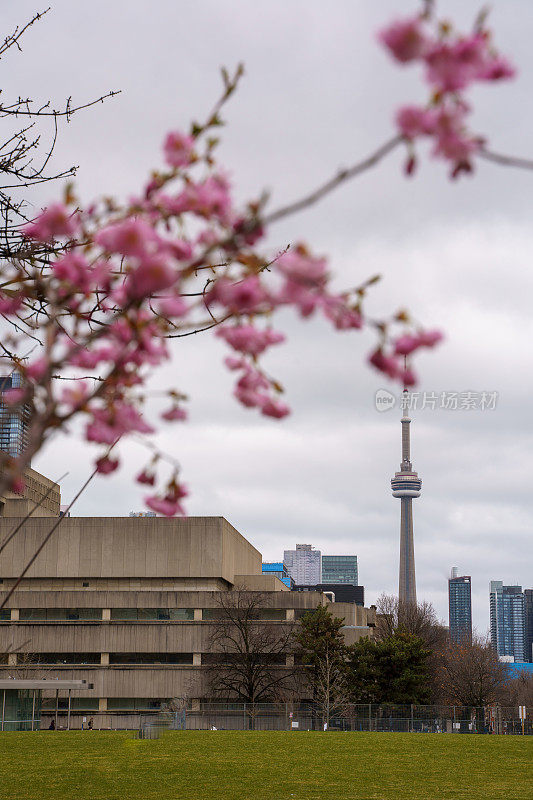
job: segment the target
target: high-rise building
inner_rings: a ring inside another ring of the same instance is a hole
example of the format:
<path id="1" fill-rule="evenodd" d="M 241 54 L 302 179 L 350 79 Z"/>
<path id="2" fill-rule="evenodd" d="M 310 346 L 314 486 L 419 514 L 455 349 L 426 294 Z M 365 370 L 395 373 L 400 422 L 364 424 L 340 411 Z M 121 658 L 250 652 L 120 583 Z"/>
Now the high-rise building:
<path id="1" fill-rule="evenodd" d="M 322 583 L 337 584 L 347 584 L 358 585 L 358 567 L 357 556 L 353 555 L 322 555 Z"/>
<path id="2" fill-rule="evenodd" d="M 490 581 L 490 622 L 491 642 L 493 647 L 500 656 L 512 657 L 516 663 L 526 661 L 526 638 L 524 593 L 521 586 L 504 586 L 502 581 Z"/>
<path id="3" fill-rule="evenodd" d="M 419 497 L 422 483 L 417 474 L 413 469 L 410 457 L 410 427 L 411 419 L 407 416 L 408 394 L 405 388 L 404 391 L 402 405 L 405 410 L 401 420 L 402 432 L 402 459 L 399 470 L 391 481 L 392 495 L 401 499 L 400 548 L 399 579 L 399 603 L 416 603 L 416 587 L 412 503 L 413 498 Z"/>
<path id="4" fill-rule="evenodd" d="M 448 582 L 449 608 L 449 627 L 450 639 L 453 643 L 460 644 L 471 644 L 472 640 L 472 620 L 471 597 L 471 576 L 459 576 L 457 567 L 453 567 L 451 577 Z"/>
<path id="5" fill-rule="evenodd" d="M 0 376 L 0 450 L 15 458 L 21 455 L 27 443 L 27 429 L 29 421 L 30 410 L 27 404 L 17 407 L 11 406 L 5 402 L 4 393 L 9 390 L 22 387 L 22 377 L 18 372 L 13 372 L 5 376 Z"/>
<path id="6" fill-rule="evenodd" d="M 321 552 L 314 549 L 312 545 L 308 544 L 296 544 L 296 549 L 284 551 L 284 556 L 283 560 L 287 568 L 290 575 L 296 584 L 305 585 L 317 584 L 321 583 Z"/>
<path id="7" fill-rule="evenodd" d="M 533 589 L 524 589 L 525 631 L 526 649 L 525 656 L 525 660 L 528 662 L 533 662 Z"/>

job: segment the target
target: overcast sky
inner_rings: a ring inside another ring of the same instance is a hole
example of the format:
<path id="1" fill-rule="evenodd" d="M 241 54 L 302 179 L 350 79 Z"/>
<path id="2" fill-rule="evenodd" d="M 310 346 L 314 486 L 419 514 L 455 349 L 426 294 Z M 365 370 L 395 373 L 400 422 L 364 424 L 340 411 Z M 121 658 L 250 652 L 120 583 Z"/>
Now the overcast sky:
<path id="1" fill-rule="evenodd" d="M 376 43 L 374 32 L 391 18 L 418 4 L 386 0 L 269 0 L 268 4 L 241 0 L 93 0 L 89 3 L 56 0 L 50 13 L 25 36 L 23 53 L 11 52 L 2 62 L 4 103 L 11 93 L 59 103 L 67 96 L 80 103 L 116 88 L 123 94 L 76 116 L 60 133 L 55 160 L 57 167 L 79 165 L 77 188 L 84 201 L 105 193 L 125 196 L 136 191 L 160 158 L 158 149 L 165 132 L 206 114 L 220 89 L 219 66 L 245 62 L 246 77 L 228 108 L 220 155 L 230 174 L 239 201 L 271 189 L 274 204 L 294 199 L 343 166 L 358 160 L 391 135 L 395 105 L 425 99 L 417 68 L 397 69 Z M 452 565 L 472 576 L 474 625 L 484 634 L 488 625 L 488 583 L 492 578 L 532 587 L 533 471 L 531 317 L 533 232 L 530 223 L 533 175 L 481 163 L 473 176 L 451 183 L 442 164 L 424 161 L 415 178 L 406 181 L 402 173 L 403 154 L 395 154 L 375 170 L 324 201 L 320 207 L 294 217 L 268 232 L 271 249 L 305 239 L 315 252 L 327 254 L 338 286 L 350 286 L 379 271 L 384 281 L 373 289 L 368 308 L 377 315 L 407 305 L 421 322 L 445 330 L 446 344 L 418 359 L 421 392 L 498 392 L 495 410 L 421 410 L 412 412 L 412 458 L 424 485 L 414 513 L 418 597 L 432 601 L 447 622 L 447 578 Z M 302 323 L 286 313 L 277 324 L 289 334 L 289 343 L 272 351 L 266 364 L 285 385 L 294 414 L 279 424 L 238 407 L 231 397 L 232 378 L 221 365 L 225 347 L 210 335 L 182 340 L 158 380 L 190 394 L 190 424 L 168 428 L 157 441 L 180 460 L 190 491 L 189 514 L 225 517 L 271 561 L 299 542 L 312 543 L 325 554 L 357 553 L 368 606 L 382 592 L 397 593 L 400 503 L 391 497 L 389 481 L 401 460 L 399 409 L 377 413 L 374 392 L 388 386 L 363 364 L 373 338 L 363 333 L 334 333 L 320 320 Z M 531 46 L 533 7 L 528 0 L 496 0 L 491 14 L 501 51 L 510 54 L 521 72 L 515 82 L 473 90 L 474 126 L 498 151 L 533 156 L 533 52 Z M 142 508 L 142 494 L 131 479 L 145 454 L 132 445 L 123 450 L 127 465 L 117 477 L 96 480 L 79 502 L 76 514 L 120 516 Z M 92 453 L 72 436 L 54 441 L 33 465 L 54 479 L 69 471 L 61 486 L 67 502 L 90 472 Z M 2 5 L 5 34 L 39 8 L 33 0 L 8 0 Z M 446 14 L 469 26 L 478 4 L 452 0 L 440 4 Z M 49 185 L 34 198 L 36 206 L 56 197 L 61 187 Z"/>

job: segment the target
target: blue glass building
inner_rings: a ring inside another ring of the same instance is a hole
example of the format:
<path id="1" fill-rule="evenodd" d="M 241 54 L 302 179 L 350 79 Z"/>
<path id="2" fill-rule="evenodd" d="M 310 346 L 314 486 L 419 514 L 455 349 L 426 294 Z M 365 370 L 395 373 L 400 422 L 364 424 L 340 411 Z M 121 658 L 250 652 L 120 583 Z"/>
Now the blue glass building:
<path id="1" fill-rule="evenodd" d="M 262 562 L 262 572 L 272 574 L 277 577 L 290 589 L 292 589 L 294 585 L 294 580 L 292 579 L 284 562 Z"/>
<path id="2" fill-rule="evenodd" d="M 452 571 L 452 576 L 448 582 L 449 608 L 449 626 L 450 640 L 456 644 L 472 644 L 472 617 L 471 594 L 471 576 L 456 576 L 455 567 Z"/>
<path id="3" fill-rule="evenodd" d="M 15 458 L 21 455 L 27 443 L 27 429 L 29 422 L 30 412 L 27 404 L 17 407 L 10 406 L 4 402 L 4 392 L 11 389 L 22 387 L 22 376 L 14 371 L 11 375 L 0 376 L 0 450 Z"/>
<path id="4" fill-rule="evenodd" d="M 332 556 L 322 555 L 322 583 L 345 584 L 358 585 L 358 567 L 357 556 L 353 555 L 330 555 Z"/>
<path id="5" fill-rule="evenodd" d="M 524 662 L 528 660 L 526 653 L 526 635 L 524 594 L 521 586 L 504 586 L 502 581 L 490 581 L 490 621 L 491 643 L 499 656 L 512 656 L 515 662 Z"/>

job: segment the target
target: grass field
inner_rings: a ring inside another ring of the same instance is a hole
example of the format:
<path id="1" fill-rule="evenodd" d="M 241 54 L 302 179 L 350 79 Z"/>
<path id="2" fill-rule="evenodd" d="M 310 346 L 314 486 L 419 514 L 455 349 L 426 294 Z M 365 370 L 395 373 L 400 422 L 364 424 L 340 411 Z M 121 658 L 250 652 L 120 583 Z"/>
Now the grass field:
<path id="1" fill-rule="evenodd" d="M 382 733 L 232 732 L 225 731 L 167 732 L 158 740 L 137 740 L 129 732 L 71 732 L 7 733 L 0 735 L 0 800 L 181 800 L 378 800 L 479 800 L 531 800 L 533 796 L 533 737 Z"/>

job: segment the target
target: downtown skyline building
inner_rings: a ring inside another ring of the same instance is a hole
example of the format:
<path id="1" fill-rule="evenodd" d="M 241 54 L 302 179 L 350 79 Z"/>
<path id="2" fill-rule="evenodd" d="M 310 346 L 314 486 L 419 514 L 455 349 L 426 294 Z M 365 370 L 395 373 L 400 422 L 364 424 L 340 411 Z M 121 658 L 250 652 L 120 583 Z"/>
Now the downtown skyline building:
<path id="1" fill-rule="evenodd" d="M 411 420 L 407 414 L 408 402 L 408 391 L 404 389 L 402 401 L 402 406 L 404 413 L 401 419 L 402 435 L 402 457 L 400 468 L 391 481 L 392 495 L 401 500 L 400 538 L 399 577 L 399 603 L 417 604 L 414 545 L 412 500 L 420 496 L 422 482 L 418 475 L 413 469 L 410 451 L 410 428 Z"/>
<path id="2" fill-rule="evenodd" d="M 296 544 L 296 550 L 284 550 L 283 562 L 286 566 L 289 574 L 296 584 L 303 585 L 316 585 L 321 583 L 322 573 L 322 568 L 321 551 L 316 549 L 310 544 Z"/>
<path id="3" fill-rule="evenodd" d="M 472 644 L 472 615 L 471 592 L 471 576 L 459 576 L 457 567 L 453 567 L 448 584 L 449 612 L 449 633 L 451 642 L 455 644 Z"/>
<path id="4" fill-rule="evenodd" d="M 10 406 L 6 401 L 5 393 L 12 389 L 20 389 L 22 385 L 22 377 L 18 372 L 14 371 L 8 375 L 0 376 L 0 451 L 7 453 L 14 458 L 20 457 L 27 444 L 27 432 L 30 416 L 30 409 L 27 403 L 17 407 Z"/>
<path id="5" fill-rule="evenodd" d="M 511 659 L 515 662 L 523 662 L 528 660 L 526 652 L 526 629 L 525 600 L 521 585 L 504 585 L 502 581 L 490 581 L 490 629 L 491 643 L 500 658 Z"/>
<path id="6" fill-rule="evenodd" d="M 358 561 L 356 555 L 322 555 L 322 584 L 345 584 L 358 585 Z"/>

